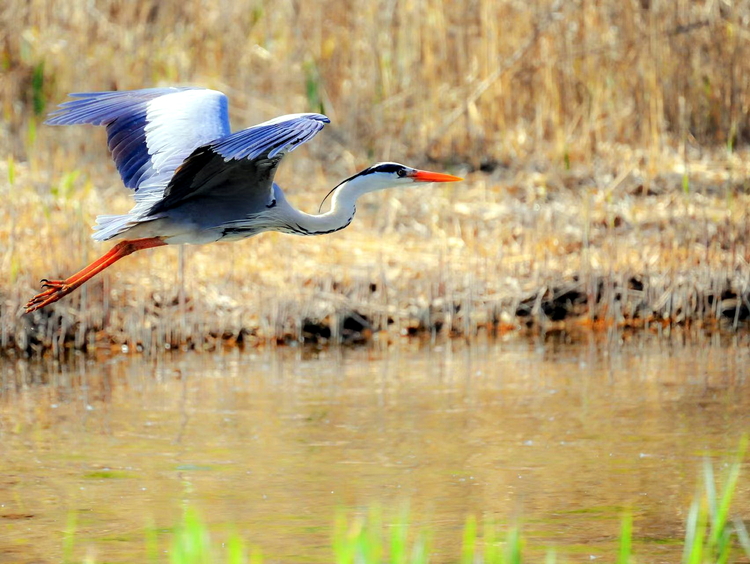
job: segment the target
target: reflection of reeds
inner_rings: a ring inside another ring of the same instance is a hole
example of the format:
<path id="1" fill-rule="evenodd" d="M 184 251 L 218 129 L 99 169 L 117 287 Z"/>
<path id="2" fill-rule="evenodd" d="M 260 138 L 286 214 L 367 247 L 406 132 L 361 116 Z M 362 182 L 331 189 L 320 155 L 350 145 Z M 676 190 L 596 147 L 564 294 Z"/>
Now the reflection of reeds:
<path id="1" fill-rule="evenodd" d="M 333 0 L 300 7 L 295 3 L 116 2 L 67 7 L 44 0 L 33 5 L 12 0 L 0 12 L 7 39 L 4 44 L 0 144 L 7 158 L 0 162 L 0 231 L 2 272 L 1 346 L 28 350 L 105 341 L 133 346 L 199 346 L 219 340 L 362 339 L 372 334 L 471 334 L 481 328 L 547 327 L 561 319 L 592 325 L 650 325 L 723 322 L 734 328 L 748 316 L 747 160 L 735 151 L 746 142 L 750 97 L 746 4 L 623 2 L 586 3 L 444 2 L 361 2 L 354 11 Z M 101 130 L 41 127 L 39 115 L 70 91 L 151 86 L 160 83 L 193 83 L 220 88 L 230 95 L 235 127 L 243 127 L 281 113 L 322 109 L 335 120 L 330 129 L 284 164 L 278 179 L 299 206 L 312 212 L 328 185 L 371 161 L 393 159 L 421 165 L 434 161 L 484 169 L 461 186 L 386 193 L 363 200 L 357 220 L 346 232 L 305 240 L 271 233 L 239 244 L 187 249 L 183 289 L 176 250 L 162 249 L 129 258 L 70 298 L 32 317 L 19 318 L 20 305 L 33 294 L 39 277 L 70 274 L 106 248 L 89 242 L 87 226 L 97 213 L 126 211 L 130 202 L 107 161 Z"/>

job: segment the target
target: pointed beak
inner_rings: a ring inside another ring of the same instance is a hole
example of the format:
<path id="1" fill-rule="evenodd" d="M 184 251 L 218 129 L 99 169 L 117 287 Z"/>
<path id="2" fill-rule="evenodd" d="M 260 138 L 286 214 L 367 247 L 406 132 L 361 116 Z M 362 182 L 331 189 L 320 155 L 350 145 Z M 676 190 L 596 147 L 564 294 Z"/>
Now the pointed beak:
<path id="1" fill-rule="evenodd" d="M 420 170 L 416 170 L 415 172 L 409 175 L 413 178 L 415 182 L 447 182 L 462 181 L 463 178 L 447 174 L 433 172 Z"/>

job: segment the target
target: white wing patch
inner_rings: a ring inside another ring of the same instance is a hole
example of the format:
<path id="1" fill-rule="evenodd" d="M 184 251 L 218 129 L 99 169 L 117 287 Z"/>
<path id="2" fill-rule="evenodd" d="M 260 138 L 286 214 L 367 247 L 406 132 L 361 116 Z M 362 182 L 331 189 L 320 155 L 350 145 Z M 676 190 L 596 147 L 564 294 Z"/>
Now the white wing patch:
<path id="1" fill-rule="evenodd" d="M 168 170 L 173 171 L 185 160 L 195 148 L 230 134 L 230 129 L 226 105 L 226 98 L 221 92 L 210 90 L 187 90 L 155 98 L 148 103 L 145 128 L 146 142 L 152 165 L 157 172 Z"/>

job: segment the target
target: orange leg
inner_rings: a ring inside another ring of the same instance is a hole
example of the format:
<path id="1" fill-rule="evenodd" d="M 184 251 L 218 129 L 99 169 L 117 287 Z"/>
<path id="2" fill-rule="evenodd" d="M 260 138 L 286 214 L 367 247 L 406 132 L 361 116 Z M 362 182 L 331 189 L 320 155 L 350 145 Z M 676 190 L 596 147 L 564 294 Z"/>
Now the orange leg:
<path id="1" fill-rule="evenodd" d="M 155 237 L 120 242 L 103 256 L 75 274 L 64 280 L 52 280 L 42 279 L 42 286 L 45 290 L 31 299 L 25 306 L 27 314 L 57 301 L 66 295 L 72 292 L 97 274 L 121 259 L 139 250 L 166 245 L 162 239 Z"/>

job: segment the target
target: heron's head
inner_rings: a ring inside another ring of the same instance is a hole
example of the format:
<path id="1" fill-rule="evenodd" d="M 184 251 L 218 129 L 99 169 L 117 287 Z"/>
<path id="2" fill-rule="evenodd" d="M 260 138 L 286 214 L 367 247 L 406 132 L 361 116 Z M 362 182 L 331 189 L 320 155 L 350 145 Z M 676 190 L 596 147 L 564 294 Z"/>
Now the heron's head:
<path id="1" fill-rule="evenodd" d="M 321 209 L 326 199 L 339 189 L 345 186 L 354 199 L 366 193 L 392 187 L 411 185 L 416 183 L 449 182 L 460 181 L 464 179 L 456 176 L 417 169 L 393 162 L 383 162 L 368 167 L 342 182 L 332 190 L 321 203 Z"/>
<path id="2" fill-rule="evenodd" d="M 441 182 L 450 182 L 463 180 L 462 178 L 452 175 L 421 170 L 413 168 L 394 162 L 382 162 L 374 165 L 360 172 L 348 180 L 350 180 L 361 177 L 361 180 L 373 186 L 373 191 L 381 188 L 418 183 Z"/>

